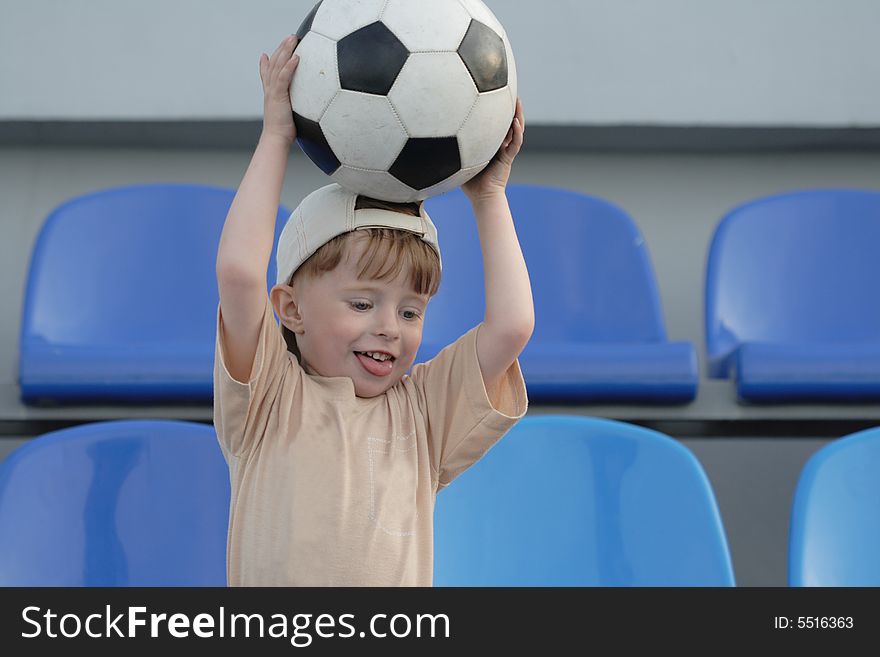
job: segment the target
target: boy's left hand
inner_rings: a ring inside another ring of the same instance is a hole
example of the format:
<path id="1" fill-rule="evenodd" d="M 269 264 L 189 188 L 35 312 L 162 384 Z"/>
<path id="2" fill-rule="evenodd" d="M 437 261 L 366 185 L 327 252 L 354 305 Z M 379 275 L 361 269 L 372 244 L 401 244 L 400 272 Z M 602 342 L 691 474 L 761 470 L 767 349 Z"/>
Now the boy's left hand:
<path id="1" fill-rule="evenodd" d="M 498 152 L 482 172 L 462 185 L 462 189 L 472 203 L 504 193 L 511 169 L 512 162 L 522 146 L 524 133 L 524 119 L 521 101 L 517 98 L 514 118 L 510 128 Z"/>

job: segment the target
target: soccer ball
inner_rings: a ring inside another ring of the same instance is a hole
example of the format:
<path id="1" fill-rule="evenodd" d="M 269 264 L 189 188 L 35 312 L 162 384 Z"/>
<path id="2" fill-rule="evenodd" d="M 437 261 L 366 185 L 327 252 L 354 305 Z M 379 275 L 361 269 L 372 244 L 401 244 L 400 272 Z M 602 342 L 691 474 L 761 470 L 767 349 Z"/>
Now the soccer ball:
<path id="1" fill-rule="evenodd" d="M 394 202 L 418 201 L 457 187 L 479 173 L 497 152 L 511 124 L 516 104 L 516 71 L 512 52 L 504 28 L 481 0 L 322 0 L 312 10 L 298 30 L 300 61 L 291 86 L 291 100 L 299 145 L 312 161 L 339 184 L 359 194 Z"/>

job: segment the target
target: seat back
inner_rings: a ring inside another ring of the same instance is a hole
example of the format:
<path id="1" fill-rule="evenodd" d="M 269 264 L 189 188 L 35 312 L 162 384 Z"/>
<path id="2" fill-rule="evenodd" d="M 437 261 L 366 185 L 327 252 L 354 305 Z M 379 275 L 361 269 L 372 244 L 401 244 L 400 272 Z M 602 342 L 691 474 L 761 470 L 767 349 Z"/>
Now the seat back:
<path id="1" fill-rule="evenodd" d="M 435 586 L 728 586 L 734 583 L 731 561 L 719 512 L 708 480 L 694 455 L 679 443 L 658 432 L 615 421 L 565 416 L 528 416 L 517 424 L 486 456 L 438 493 L 435 510 Z"/>
<path id="2" fill-rule="evenodd" d="M 139 421 L 126 420 L 88 424 L 53 432 L 34 439 L 17 449 L 0 466 L 0 586 L 226 586 L 225 554 L 230 494 L 228 471 L 212 426 L 193 423 L 161 420 Z"/>
<path id="3" fill-rule="evenodd" d="M 823 189 L 770 196 L 739 206 L 722 218 L 715 231 L 708 256 L 705 295 L 705 327 L 710 377 L 728 377 L 739 346 L 745 342 L 801 343 L 863 342 L 880 340 L 880 304 L 876 304 L 876 281 L 880 279 L 880 192 L 857 190 Z"/>
<path id="4" fill-rule="evenodd" d="M 34 246 L 27 279 L 21 332 L 20 379 L 24 401 L 69 397 L 103 400 L 124 390 L 137 398 L 137 382 L 142 382 L 144 396 L 174 398 L 199 383 L 198 394 L 209 400 L 218 296 L 215 264 L 221 229 L 236 191 L 199 185 L 155 184 L 107 189 L 74 198 L 54 210 L 45 221 Z M 280 207 L 276 222 L 278 234 L 289 212 Z M 273 257 L 267 281 L 271 286 L 275 277 Z"/>
<path id="5" fill-rule="evenodd" d="M 656 282 L 645 243 L 635 225 L 625 212 L 604 200 L 573 191 L 537 186 L 509 185 L 507 194 L 531 281 L 537 319 L 531 343 L 556 342 L 664 342 L 666 334 Z M 485 304 L 481 249 L 475 219 L 468 199 L 459 189 L 426 201 L 428 211 L 437 226 L 444 262 L 452 263 L 443 270 L 440 292 L 430 302 L 423 340 L 429 356 L 483 320 Z"/>
<path id="6" fill-rule="evenodd" d="M 873 428 L 842 438 L 827 445 L 814 454 L 804 467 L 798 482 L 793 503 L 789 539 L 789 585 L 794 586 L 851 586 L 880 587 L 880 437 L 880 428 Z"/>

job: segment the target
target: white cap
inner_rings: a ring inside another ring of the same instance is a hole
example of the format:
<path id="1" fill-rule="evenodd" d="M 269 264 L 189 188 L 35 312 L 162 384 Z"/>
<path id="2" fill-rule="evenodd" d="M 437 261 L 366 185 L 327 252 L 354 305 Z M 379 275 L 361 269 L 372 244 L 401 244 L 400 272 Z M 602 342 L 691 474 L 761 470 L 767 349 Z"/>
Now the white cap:
<path id="1" fill-rule="evenodd" d="M 279 239 L 276 257 L 277 273 L 276 283 L 285 284 L 299 267 L 322 246 L 338 235 L 364 228 L 386 228 L 404 230 L 418 235 L 425 242 L 431 246 L 440 258 L 440 253 L 436 228 L 424 208 L 424 204 L 420 204 L 420 217 L 389 210 L 369 208 L 354 210 L 358 194 L 333 183 L 309 194 L 292 213 L 283 229 Z"/>

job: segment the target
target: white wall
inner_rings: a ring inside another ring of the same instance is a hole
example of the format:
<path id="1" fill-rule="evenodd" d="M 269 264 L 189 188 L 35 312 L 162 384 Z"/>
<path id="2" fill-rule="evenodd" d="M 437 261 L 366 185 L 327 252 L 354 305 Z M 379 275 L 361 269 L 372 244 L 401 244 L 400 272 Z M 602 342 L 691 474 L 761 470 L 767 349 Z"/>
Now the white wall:
<path id="1" fill-rule="evenodd" d="M 880 3 L 870 0 L 552 0 L 488 0 L 509 34 L 518 63 L 521 93 L 532 124 L 612 125 L 616 124 L 667 125 L 862 127 L 880 126 L 880 38 Z M 258 61 L 261 51 L 271 52 L 284 35 L 295 31 L 314 0 L 0 0 L 0 120 L 203 119 L 256 119 L 262 114 Z"/>

